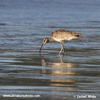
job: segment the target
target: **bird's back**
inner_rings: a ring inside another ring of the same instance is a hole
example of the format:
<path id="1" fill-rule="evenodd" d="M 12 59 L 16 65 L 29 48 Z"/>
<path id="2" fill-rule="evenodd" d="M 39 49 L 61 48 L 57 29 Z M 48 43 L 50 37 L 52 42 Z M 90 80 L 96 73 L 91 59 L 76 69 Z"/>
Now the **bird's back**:
<path id="1" fill-rule="evenodd" d="M 81 36 L 79 35 L 81 34 L 77 33 L 67 30 L 56 30 L 52 32 L 51 37 L 54 41 L 61 42 L 68 41 L 73 39 L 78 38 Z"/>

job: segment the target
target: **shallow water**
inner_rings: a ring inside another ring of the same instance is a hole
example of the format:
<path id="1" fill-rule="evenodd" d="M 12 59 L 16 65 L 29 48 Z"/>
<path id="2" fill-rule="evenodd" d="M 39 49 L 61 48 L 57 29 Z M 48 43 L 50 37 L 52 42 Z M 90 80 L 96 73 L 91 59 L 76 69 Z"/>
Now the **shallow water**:
<path id="1" fill-rule="evenodd" d="M 28 97 L 30 98 L 21 97 L 20 99 L 24 99 L 57 100 L 67 100 L 77 99 L 80 95 L 87 97 L 83 97 L 88 100 L 89 98 L 88 96 L 94 96 L 94 98 L 98 100 L 100 97 L 100 13 L 98 13 L 100 9 L 100 0 L 88 0 L 84 2 L 81 0 L 76 0 L 78 1 L 72 0 L 68 1 L 66 0 L 60 1 L 62 0 L 53 0 L 55 1 L 48 0 L 48 2 L 45 0 L 6 0 L 0 0 L 0 99 L 5 100 L 5 99 L 9 100 L 14 99 L 19 99 L 18 97 L 11 98 L 9 97 L 3 97 L 3 95 L 36 95 L 40 97 Z M 42 43 L 42 39 L 45 37 L 49 37 L 52 31 L 59 29 L 65 29 L 77 32 L 78 33 L 83 33 L 81 39 L 73 40 L 64 44 L 67 54 L 66 56 L 58 55 L 60 48 L 60 44 L 55 42 L 54 43 L 46 44 L 43 49 L 41 56 L 39 53 L 39 49 Z"/>

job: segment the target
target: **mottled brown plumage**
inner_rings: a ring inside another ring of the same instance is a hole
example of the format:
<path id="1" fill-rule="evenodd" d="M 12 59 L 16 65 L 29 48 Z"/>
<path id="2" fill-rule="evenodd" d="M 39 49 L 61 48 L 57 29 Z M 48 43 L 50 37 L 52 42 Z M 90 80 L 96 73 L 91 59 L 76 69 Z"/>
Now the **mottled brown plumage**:
<path id="1" fill-rule="evenodd" d="M 63 43 L 67 41 L 71 41 L 69 40 L 80 38 L 80 35 L 82 34 L 77 33 L 67 30 L 56 30 L 52 32 L 51 37 L 52 38 L 45 38 L 43 39 L 43 43 L 40 49 L 40 52 L 42 48 L 46 43 L 56 41 L 56 42 L 60 42 L 62 47 L 61 46 L 61 49 L 59 53 L 59 54 L 63 51 L 64 53 L 64 49 L 63 46 L 64 47 Z"/>

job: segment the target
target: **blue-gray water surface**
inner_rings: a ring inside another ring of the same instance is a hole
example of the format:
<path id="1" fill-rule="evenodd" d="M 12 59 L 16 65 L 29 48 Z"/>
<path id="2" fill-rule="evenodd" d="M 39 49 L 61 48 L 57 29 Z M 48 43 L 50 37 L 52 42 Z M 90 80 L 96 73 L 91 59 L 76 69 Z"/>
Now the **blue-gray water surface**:
<path id="1" fill-rule="evenodd" d="M 100 0 L 0 0 L 0 100 L 32 100 L 36 99 L 43 100 L 77 100 L 78 98 L 88 100 L 91 98 L 98 100 L 100 99 Z M 44 46 L 41 55 L 39 54 L 39 50 L 42 44 L 42 39 L 46 37 L 50 37 L 53 30 L 64 29 L 77 32 L 78 33 L 82 33 L 81 39 L 73 40 L 68 42 L 64 44 L 65 50 L 68 54 L 65 56 L 58 54 L 61 47 L 60 43 L 49 43 Z M 4 97 L 4 95 L 32 95 L 35 97 Z"/>

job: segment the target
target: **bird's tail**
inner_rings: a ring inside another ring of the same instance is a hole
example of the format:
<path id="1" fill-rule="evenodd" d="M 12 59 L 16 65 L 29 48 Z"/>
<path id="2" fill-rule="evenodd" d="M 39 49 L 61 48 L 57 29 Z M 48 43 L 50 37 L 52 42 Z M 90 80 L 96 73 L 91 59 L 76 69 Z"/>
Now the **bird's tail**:
<path id="1" fill-rule="evenodd" d="M 77 33 L 76 35 L 75 33 L 75 37 L 80 38 L 81 38 L 81 36 L 82 34 Z"/>

